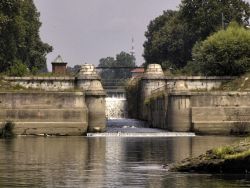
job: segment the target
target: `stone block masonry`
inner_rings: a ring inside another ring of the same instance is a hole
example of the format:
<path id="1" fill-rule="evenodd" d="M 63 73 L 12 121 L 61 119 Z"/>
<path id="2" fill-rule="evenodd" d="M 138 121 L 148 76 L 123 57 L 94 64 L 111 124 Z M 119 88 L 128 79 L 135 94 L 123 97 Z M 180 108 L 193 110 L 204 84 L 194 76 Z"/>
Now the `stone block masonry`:
<path id="1" fill-rule="evenodd" d="M 14 133 L 20 135 L 34 135 L 41 134 L 64 135 L 82 135 L 87 132 L 88 124 L 88 110 L 84 100 L 84 94 L 81 92 L 34 92 L 30 93 L 20 92 L 0 92 L 0 122 L 4 123 L 5 121 L 10 120 L 15 123 Z"/>

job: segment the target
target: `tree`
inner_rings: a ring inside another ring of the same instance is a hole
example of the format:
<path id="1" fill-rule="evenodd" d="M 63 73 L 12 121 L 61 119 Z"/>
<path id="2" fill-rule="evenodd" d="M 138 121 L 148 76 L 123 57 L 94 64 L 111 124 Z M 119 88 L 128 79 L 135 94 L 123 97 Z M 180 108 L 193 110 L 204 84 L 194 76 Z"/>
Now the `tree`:
<path id="1" fill-rule="evenodd" d="M 193 64 L 200 68 L 200 70 L 204 75 L 219 76 L 237 76 L 242 74 L 249 70 L 250 66 L 250 31 L 241 26 L 239 26 L 236 22 L 232 22 L 226 30 L 222 30 L 216 33 L 209 37 L 204 41 L 196 44 L 193 50 L 193 60 L 194 58 Z"/>
<path id="2" fill-rule="evenodd" d="M 135 57 L 125 52 L 122 52 L 116 55 L 116 59 L 112 57 L 109 57 L 100 59 L 98 67 L 111 68 L 109 69 L 103 69 L 101 72 L 101 77 L 104 79 L 109 79 L 107 80 L 116 79 L 125 79 L 129 77 L 130 77 L 130 71 L 129 67 L 135 67 Z M 117 68 L 120 67 L 120 69 Z"/>
<path id="3" fill-rule="evenodd" d="M 116 66 L 116 60 L 112 57 L 105 57 L 107 58 L 103 58 L 99 60 L 99 64 L 98 67 L 104 67 L 106 68 L 111 67 L 111 68 Z M 115 74 L 114 70 L 110 69 L 105 69 L 101 70 L 101 78 L 106 79 L 108 80 L 113 79 L 115 78 Z"/>
<path id="4" fill-rule="evenodd" d="M 166 11 L 162 15 L 151 21 L 148 27 L 148 30 L 145 35 L 147 39 L 144 45 L 144 57 L 146 61 L 146 65 L 153 63 L 159 63 L 164 67 L 183 68 L 187 63 L 187 62 L 192 60 L 192 49 L 196 42 L 202 41 L 211 34 L 219 30 L 233 20 L 235 20 L 242 25 L 247 25 L 250 17 L 250 5 L 242 0 L 182 0 L 179 11 Z"/>
<path id="5" fill-rule="evenodd" d="M 144 57 L 146 61 L 146 65 L 156 63 L 160 64 L 164 67 L 177 66 L 183 63 L 182 62 L 183 58 L 176 59 L 176 55 L 181 47 L 180 44 L 182 44 L 183 39 L 181 34 L 186 32 L 182 32 L 185 26 L 179 23 L 178 16 L 178 12 L 174 11 L 168 10 L 154 20 L 150 22 L 149 27 L 148 25 L 148 30 L 145 34 L 147 40 L 144 44 Z"/>
<path id="6" fill-rule="evenodd" d="M 81 68 L 81 66 L 80 65 L 76 65 L 73 67 L 67 66 L 66 71 L 69 75 L 70 74 L 74 75 L 78 73 Z"/>
<path id="7" fill-rule="evenodd" d="M 52 47 L 47 44 L 42 42 L 39 35 L 39 29 L 41 25 L 39 18 L 39 14 L 32 0 L 6 0 L 0 2 L 0 47 L 1 45 L 0 54 L 0 72 L 3 72 L 7 70 L 17 62 L 24 64 L 31 70 L 36 68 L 40 71 L 47 71 L 46 60 L 46 54 L 52 51 Z"/>
<path id="8" fill-rule="evenodd" d="M 136 66 L 135 61 L 135 57 L 132 55 L 125 52 L 121 52 L 121 53 L 116 55 L 116 62 L 115 66 L 118 67 L 124 67 L 126 68 L 114 70 L 114 75 L 116 79 L 126 79 L 131 77 L 131 68 L 129 67 L 134 67 Z"/>

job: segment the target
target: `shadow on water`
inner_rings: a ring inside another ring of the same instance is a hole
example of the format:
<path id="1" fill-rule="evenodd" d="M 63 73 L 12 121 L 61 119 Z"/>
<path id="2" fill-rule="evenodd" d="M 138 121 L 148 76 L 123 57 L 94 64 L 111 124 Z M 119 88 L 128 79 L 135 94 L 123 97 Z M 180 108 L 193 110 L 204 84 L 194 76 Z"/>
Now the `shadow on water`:
<path id="1" fill-rule="evenodd" d="M 104 138 L 86 137 L 19 137 L 11 140 L 0 140 L 0 187 L 88 187 L 92 188 L 127 187 L 168 187 L 172 188 L 179 187 L 202 187 L 206 188 L 215 187 L 250 187 L 249 176 L 225 176 L 221 175 L 215 176 L 209 175 L 168 173 L 161 165 L 180 161 L 187 157 L 194 157 L 213 147 L 233 143 L 241 138 L 231 137 L 180 137 L 158 138 L 136 138 L 106 137 Z"/>

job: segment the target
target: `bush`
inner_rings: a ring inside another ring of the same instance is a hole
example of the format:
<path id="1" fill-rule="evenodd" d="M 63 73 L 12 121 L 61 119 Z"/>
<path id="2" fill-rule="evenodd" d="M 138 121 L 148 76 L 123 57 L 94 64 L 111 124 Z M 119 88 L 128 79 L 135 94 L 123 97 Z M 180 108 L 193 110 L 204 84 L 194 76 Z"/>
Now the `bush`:
<path id="1" fill-rule="evenodd" d="M 216 33 L 209 37 L 204 41 L 196 44 L 193 49 L 193 61 L 192 66 L 196 65 L 203 75 L 212 76 L 237 76 L 243 74 L 249 70 L 250 66 L 250 31 L 240 26 L 236 22 L 232 22 L 226 30 L 222 30 Z"/>
<path id="2" fill-rule="evenodd" d="M 29 70 L 27 66 L 21 62 L 19 61 L 15 61 L 12 66 L 11 65 L 7 72 L 8 76 L 17 76 L 19 77 L 27 75 L 29 72 Z"/>

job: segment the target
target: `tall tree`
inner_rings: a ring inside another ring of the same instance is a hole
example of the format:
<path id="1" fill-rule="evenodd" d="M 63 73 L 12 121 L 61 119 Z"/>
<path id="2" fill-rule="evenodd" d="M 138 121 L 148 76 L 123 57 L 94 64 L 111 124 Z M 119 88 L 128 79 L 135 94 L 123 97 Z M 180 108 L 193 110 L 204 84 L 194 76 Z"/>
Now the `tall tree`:
<path id="1" fill-rule="evenodd" d="M 39 20 L 39 14 L 32 0 L 6 0 L 0 2 L 0 61 L 0 72 L 6 71 L 17 63 L 21 63 L 27 66 L 31 70 L 37 69 L 38 70 L 43 71 L 47 70 L 46 61 L 46 54 L 52 51 L 52 47 L 47 44 L 42 42 L 39 35 L 39 30 L 41 26 L 41 22 Z"/>
<path id="2" fill-rule="evenodd" d="M 145 35 L 147 39 L 144 45 L 144 56 L 146 64 L 157 63 L 167 67 L 183 68 L 192 58 L 192 49 L 196 42 L 203 40 L 211 34 L 221 29 L 223 25 L 225 26 L 234 19 L 241 25 L 247 25 L 250 17 L 250 4 L 242 0 L 182 0 L 179 11 L 167 11 L 149 23 L 148 30 Z"/>

